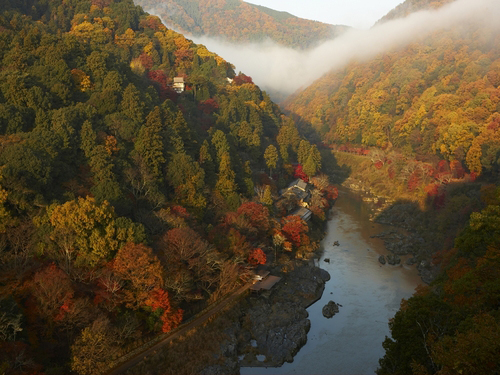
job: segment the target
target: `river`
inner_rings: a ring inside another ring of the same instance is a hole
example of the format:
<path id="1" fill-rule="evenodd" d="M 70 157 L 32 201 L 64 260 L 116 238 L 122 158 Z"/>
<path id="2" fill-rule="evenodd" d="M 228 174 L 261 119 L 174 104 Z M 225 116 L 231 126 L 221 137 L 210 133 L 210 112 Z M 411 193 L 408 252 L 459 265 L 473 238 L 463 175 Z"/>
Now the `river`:
<path id="1" fill-rule="evenodd" d="M 378 361 L 384 354 L 382 343 L 385 337 L 390 335 L 388 322 L 399 308 L 401 300 L 412 295 L 416 286 L 421 282 L 414 267 L 382 265 L 378 262 L 379 254 L 388 254 L 382 240 L 369 237 L 380 232 L 395 228 L 370 222 L 368 207 L 363 203 L 358 195 L 343 189 L 332 211 L 332 218 L 328 223 L 327 234 L 322 243 L 324 251 L 318 262 L 321 267 L 330 273 L 332 279 L 326 283 L 322 299 L 308 308 L 311 329 L 308 334 L 308 343 L 297 353 L 292 363 L 285 363 L 281 368 L 241 368 L 241 375 L 305 374 L 309 375 L 332 374 L 373 374 L 378 366 Z M 331 300 L 341 305 L 340 312 L 330 319 L 326 319 L 322 314 L 322 308 Z M 333 245 L 336 240 L 341 246 Z"/>

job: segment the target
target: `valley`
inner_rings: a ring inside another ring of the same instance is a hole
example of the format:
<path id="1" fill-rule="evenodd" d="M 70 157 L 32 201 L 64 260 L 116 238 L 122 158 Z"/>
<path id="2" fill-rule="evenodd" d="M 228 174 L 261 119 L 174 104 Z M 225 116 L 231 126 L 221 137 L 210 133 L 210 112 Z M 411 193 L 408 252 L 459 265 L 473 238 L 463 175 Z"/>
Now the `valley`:
<path id="1" fill-rule="evenodd" d="M 367 30 L 325 24 L 238 0 L 0 0 L 0 374 L 103 374 L 143 349 L 146 354 L 115 372 L 133 374 L 315 373 L 320 374 L 490 374 L 499 373 L 500 295 L 500 111 L 500 4 L 495 0 L 406 0 Z M 262 274 L 278 282 L 268 290 L 246 292 Z M 172 338 L 157 346 L 151 346 L 170 334 Z"/>

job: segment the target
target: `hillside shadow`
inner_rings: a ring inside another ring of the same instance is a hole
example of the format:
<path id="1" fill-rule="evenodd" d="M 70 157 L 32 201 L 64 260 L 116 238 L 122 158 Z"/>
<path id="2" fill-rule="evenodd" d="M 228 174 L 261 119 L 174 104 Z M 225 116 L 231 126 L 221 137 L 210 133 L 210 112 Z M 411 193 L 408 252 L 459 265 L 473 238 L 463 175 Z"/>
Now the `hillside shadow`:
<path id="1" fill-rule="evenodd" d="M 337 185 L 342 185 L 352 173 L 351 167 L 344 165 L 340 165 L 337 159 L 328 145 L 323 142 L 323 136 L 313 127 L 311 123 L 305 120 L 300 116 L 295 113 L 289 111 L 285 111 L 283 107 L 281 107 L 282 111 L 288 116 L 292 117 L 300 134 L 312 143 L 317 145 L 322 157 L 322 172 L 326 174 L 330 178 L 330 182 Z"/>
<path id="2" fill-rule="evenodd" d="M 375 222 L 404 229 L 408 234 L 403 239 L 386 234 L 379 237 L 384 240 L 389 254 L 401 256 L 410 255 L 407 265 L 415 264 L 423 281 L 429 284 L 438 274 L 441 267 L 439 253 L 454 249 L 455 239 L 466 226 L 468 222 L 470 214 L 481 210 L 485 206 L 481 200 L 481 183 L 471 182 L 455 182 L 443 186 L 439 194 L 427 197 L 424 207 L 417 202 L 406 200 L 399 200 L 387 205 L 370 202 Z"/>
<path id="3" fill-rule="evenodd" d="M 352 172 L 351 167 L 346 165 L 340 165 L 336 157 L 328 147 L 321 147 L 319 148 L 322 158 L 322 170 L 330 179 L 330 183 L 337 185 L 341 185 L 348 179 Z"/>

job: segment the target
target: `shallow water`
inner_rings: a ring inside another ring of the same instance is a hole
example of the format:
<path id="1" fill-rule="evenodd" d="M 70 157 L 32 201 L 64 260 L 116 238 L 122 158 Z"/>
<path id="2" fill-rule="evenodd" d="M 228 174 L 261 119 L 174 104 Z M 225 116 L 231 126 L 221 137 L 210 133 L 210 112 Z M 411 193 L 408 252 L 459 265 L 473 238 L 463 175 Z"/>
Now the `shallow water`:
<path id="1" fill-rule="evenodd" d="M 384 354 L 382 343 L 386 335 L 390 335 L 388 322 L 399 308 L 401 299 L 411 296 L 416 286 L 421 282 L 414 267 L 381 265 L 378 261 L 379 254 L 387 254 L 383 241 L 369 236 L 394 228 L 368 221 L 369 210 L 357 195 L 343 190 L 332 211 L 332 218 L 328 223 L 327 235 L 323 241 L 324 252 L 318 264 L 330 273 L 332 279 L 326 283 L 322 299 L 308 308 L 311 329 L 308 335 L 308 342 L 295 357 L 293 363 L 285 363 L 281 368 L 241 368 L 241 375 L 310 374 L 373 374 L 378 366 L 378 361 Z M 331 299 L 341 305 L 340 312 L 330 319 L 323 318 L 322 309 Z M 333 246 L 334 241 L 339 241 L 340 246 Z M 330 263 L 324 262 L 329 257 Z"/>

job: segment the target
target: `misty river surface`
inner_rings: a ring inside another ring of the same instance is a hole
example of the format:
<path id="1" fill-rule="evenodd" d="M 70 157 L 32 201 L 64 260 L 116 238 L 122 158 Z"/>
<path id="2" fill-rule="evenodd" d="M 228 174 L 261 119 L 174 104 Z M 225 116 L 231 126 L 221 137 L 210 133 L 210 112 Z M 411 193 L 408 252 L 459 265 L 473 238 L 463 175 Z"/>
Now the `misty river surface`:
<path id="1" fill-rule="evenodd" d="M 306 345 L 299 350 L 292 363 L 285 363 L 281 368 L 241 368 L 241 375 L 310 374 L 373 374 L 378 366 L 378 361 L 384 354 L 382 343 L 386 336 L 390 335 L 388 322 L 398 310 L 402 298 L 407 298 L 413 294 L 415 287 L 421 282 L 415 267 L 382 265 L 378 261 L 379 254 L 388 254 L 382 240 L 370 236 L 395 228 L 370 222 L 368 218 L 369 212 L 367 207 L 356 194 L 343 189 L 332 211 L 332 219 L 328 222 L 327 234 L 323 241 L 324 252 L 319 261 L 319 266 L 330 273 L 331 279 L 326 284 L 322 299 L 311 306 L 308 310 L 311 327 Z M 329 320 L 322 315 L 322 308 L 331 300 L 341 305 L 340 312 Z M 340 246 L 333 246 L 334 241 L 339 241 Z M 330 263 L 324 262 L 329 257 Z"/>

